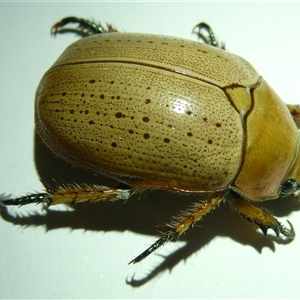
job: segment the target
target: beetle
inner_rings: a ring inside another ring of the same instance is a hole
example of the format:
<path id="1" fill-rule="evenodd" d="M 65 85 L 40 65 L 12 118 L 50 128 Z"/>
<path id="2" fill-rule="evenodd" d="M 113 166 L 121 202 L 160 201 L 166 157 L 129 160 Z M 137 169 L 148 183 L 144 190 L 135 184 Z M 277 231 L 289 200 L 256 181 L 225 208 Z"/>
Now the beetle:
<path id="1" fill-rule="evenodd" d="M 288 228 L 283 225 L 267 210 L 259 205 L 264 201 L 291 196 L 298 198 L 300 193 L 299 107 L 285 104 L 268 84 L 246 60 L 225 50 L 225 46 L 219 43 L 210 27 L 205 23 L 196 24 L 194 31 L 202 42 L 166 36 L 131 33 L 120 33 L 109 24 L 106 30 L 101 24 L 75 17 L 67 17 L 51 27 L 54 35 L 72 30 L 84 37 L 69 46 L 45 74 L 37 88 L 35 102 L 35 122 L 37 131 L 44 142 L 55 154 L 70 163 L 98 174 L 106 175 L 126 184 L 128 188 L 109 187 L 96 184 L 62 184 L 53 188 L 45 184 L 46 191 L 15 198 L 4 194 L 0 198 L 1 205 L 23 205 L 31 203 L 70 204 L 87 201 L 91 202 L 125 200 L 148 189 L 172 190 L 184 194 L 197 194 L 200 200 L 162 227 L 160 238 L 129 263 L 137 263 L 169 241 L 175 242 L 182 234 L 223 202 L 227 202 L 237 213 L 260 228 L 266 236 L 268 229 L 272 229 L 277 236 L 292 240 L 296 234 L 290 222 Z M 79 26 L 73 29 L 66 26 L 73 22 Z"/>

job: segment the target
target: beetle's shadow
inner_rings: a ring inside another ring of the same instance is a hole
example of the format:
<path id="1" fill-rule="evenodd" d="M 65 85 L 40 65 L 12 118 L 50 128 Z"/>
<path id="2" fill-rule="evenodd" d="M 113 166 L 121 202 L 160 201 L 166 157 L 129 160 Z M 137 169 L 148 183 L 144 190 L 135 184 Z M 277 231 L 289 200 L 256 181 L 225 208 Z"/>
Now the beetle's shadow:
<path id="1" fill-rule="evenodd" d="M 2 218 L 9 222 L 23 226 L 45 226 L 47 230 L 66 227 L 73 229 L 80 229 L 96 231 L 117 231 L 121 232 L 128 230 L 141 234 L 156 235 L 155 227 L 168 221 L 181 210 L 187 208 L 191 203 L 195 202 L 196 198 L 164 191 L 155 191 L 140 197 L 134 197 L 126 201 L 106 202 L 92 205 L 80 204 L 73 206 L 74 211 L 64 211 L 48 210 L 47 215 L 15 216 L 9 215 L 6 209 L 1 210 Z M 181 261 L 186 259 L 207 244 L 217 236 L 229 237 L 242 245 L 250 245 L 260 253 L 265 246 L 275 251 L 274 242 L 278 240 L 270 236 L 266 238 L 259 231 L 255 230 L 256 226 L 248 222 L 230 210 L 228 206 L 222 204 L 215 212 L 205 217 L 201 223 L 201 227 L 196 227 L 185 234 L 179 239 L 186 241 L 186 245 L 165 258 L 161 264 L 156 267 L 141 280 L 131 279 L 126 282 L 134 286 L 139 286 L 144 284 L 161 272 L 172 269 Z M 60 182 L 95 183 L 106 185 L 117 185 L 115 181 L 101 177 L 71 166 L 53 155 L 36 135 L 35 142 L 35 158 L 37 170 L 41 179 L 50 183 L 54 178 Z M 268 202 L 266 206 L 273 211 L 276 216 L 284 217 L 293 211 L 300 210 L 300 203 L 294 199 L 287 199 L 283 201 L 276 200 Z"/>

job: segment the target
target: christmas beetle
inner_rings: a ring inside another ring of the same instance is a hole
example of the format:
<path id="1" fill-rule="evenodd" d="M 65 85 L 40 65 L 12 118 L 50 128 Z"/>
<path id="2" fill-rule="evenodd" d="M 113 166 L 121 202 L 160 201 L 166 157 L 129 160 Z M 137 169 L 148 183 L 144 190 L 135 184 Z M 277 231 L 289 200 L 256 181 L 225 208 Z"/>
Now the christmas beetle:
<path id="1" fill-rule="evenodd" d="M 76 166 L 87 169 L 94 173 L 109 176 L 127 184 L 129 188 L 116 188 L 93 184 L 66 184 L 52 188 L 46 185 L 46 192 L 32 194 L 17 198 L 1 195 L 0 201 L 1 205 L 22 205 L 31 203 L 68 204 L 83 202 L 126 200 L 131 196 L 147 189 L 166 189 L 188 194 L 199 194 L 199 201 L 164 226 L 159 239 L 130 263 L 138 263 L 165 243 L 177 240 L 179 236 L 203 217 L 219 206 L 221 202 L 227 202 L 239 215 L 258 225 L 265 235 L 270 227 L 278 235 L 292 240 L 295 234 L 292 225 L 288 228 L 283 225 L 267 210 L 258 206 L 264 201 L 292 195 L 298 198 L 300 191 L 299 110 L 297 106 L 286 105 L 266 82 L 246 60 L 226 51 L 224 46 L 219 44 L 209 26 L 202 22 L 193 29 L 202 42 L 166 36 L 118 32 L 109 24 L 107 30 L 99 24 L 75 17 L 69 17 L 52 26 L 52 34 L 72 30 L 85 37 L 70 45 L 44 75 L 37 89 L 35 103 L 35 122 L 37 131 L 47 146 L 58 156 Z M 80 25 L 74 29 L 64 27 L 70 23 Z"/>

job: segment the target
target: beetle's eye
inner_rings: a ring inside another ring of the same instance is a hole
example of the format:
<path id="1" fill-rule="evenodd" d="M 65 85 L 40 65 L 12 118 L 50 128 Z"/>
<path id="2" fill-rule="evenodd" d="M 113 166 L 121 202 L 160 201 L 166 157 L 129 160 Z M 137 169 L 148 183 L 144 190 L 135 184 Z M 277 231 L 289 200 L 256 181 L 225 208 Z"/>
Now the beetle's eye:
<path id="1" fill-rule="evenodd" d="M 299 187 L 299 186 L 296 180 L 292 179 L 289 179 L 282 183 L 281 188 L 281 196 L 285 196 L 290 195 L 297 191 L 297 190 Z"/>

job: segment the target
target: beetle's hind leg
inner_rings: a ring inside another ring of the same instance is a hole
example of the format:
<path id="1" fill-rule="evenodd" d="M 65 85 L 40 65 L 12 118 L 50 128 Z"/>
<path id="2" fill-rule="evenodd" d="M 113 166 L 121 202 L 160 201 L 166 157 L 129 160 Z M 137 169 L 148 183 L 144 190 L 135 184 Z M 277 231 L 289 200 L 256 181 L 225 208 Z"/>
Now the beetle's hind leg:
<path id="1" fill-rule="evenodd" d="M 287 228 L 280 223 L 267 209 L 260 207 L 236 194 L 231 193 L 227 199 L 230 204 L 237 213 L 249 221 L 256 224 L 262 231 L 266 235 L 268 229 L 272 229 L 276 234 L 278 238 L 282 234 L 286 239 L 291 240 L 295 238 L 295 232 L 291 223 L 289 221 L 290 228 L 291 229 Z"/>
<path id="2" fill-rule="evenodd" d="M 51 31 L 52 34 L 55 35 L 58 33 L 73 32 L 78 34 L 83 37 L 98 34 L 112 32 L 117 32 L 117 31 L 112 25 L 108 24 L 107 25 L 107 29 L 106 29 L 99 23 L 85 19 L 72 16 L 71 17 L 67 17 L 58 22 L 52 26 Z M 73 23 L 78 25 L 78 27 L 76 28 L 64 27 L 69 24 Z"/>
<path id="3" fill-rule="evenodd" d="M 204 216 L 209 213 L 214 209 L 223 201 L 226 196 L 227 192 L 220 192 L 218 193 L 214 193 L 204 200 L 194 204 L 191 208 L 175 217 L 173 219 L 170 223 L 163 226 L 163 230 L 161 233 L 161 237 L 153 244 L 129 263 L 129 264 L 134 263 L 133 264 L 137 263 L 141 261 L 157 249 L 163 245 L 168 242 L 175 242 L 181 234 L 191 227 Z"/>
<path id="4" fill-rule="evenodd" d="M 58 204 L 74 204 L 84 202 L 93 202 L 108 201 L 125 200 L 129 199 L 133 194 L 139 193 L 143 191 L 143 189 L 135 188 L 121 189 L 110 187 L 93 184 L 67 184 L 59 185 L 54 188 L 52 188 L 44 183 L 47 192 L 40 193 L 36 193 L 28 194 L 24 196 L 15 198 L 4 194 L 0 195 L 0 204 L 6 206 L 17 205 L 17 206 L 35 203 L 38 204 L 45 204 L 48 206 Z"/>

